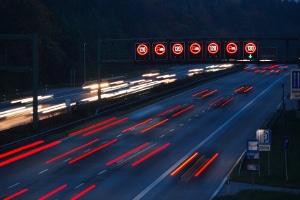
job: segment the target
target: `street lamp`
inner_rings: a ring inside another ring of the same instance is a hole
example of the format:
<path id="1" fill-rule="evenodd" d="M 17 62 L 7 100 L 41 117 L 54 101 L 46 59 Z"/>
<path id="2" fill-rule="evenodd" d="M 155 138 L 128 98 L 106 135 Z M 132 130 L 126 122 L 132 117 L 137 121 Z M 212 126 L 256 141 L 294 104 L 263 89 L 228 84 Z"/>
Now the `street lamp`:
<path id="1" fill-rule="evenodd" d="M 84 43 L 83 45 L 84 51 L 84 57 L 83 55 L 84 59 L 83 57 L 84 61 L 83 60 L 84 63 L 84 84 L 86 81 L 86 44 L 88 43 Z"/>

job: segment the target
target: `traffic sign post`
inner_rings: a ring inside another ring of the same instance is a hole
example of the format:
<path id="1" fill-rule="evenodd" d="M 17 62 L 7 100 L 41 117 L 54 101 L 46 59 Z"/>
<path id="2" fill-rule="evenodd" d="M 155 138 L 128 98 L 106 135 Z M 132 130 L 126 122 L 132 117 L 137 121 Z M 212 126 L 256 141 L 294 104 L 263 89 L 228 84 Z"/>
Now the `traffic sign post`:
<path id="1" fill-rule="evenodd" d="M 228 60 L 235 60 L 239 59 L 239 42 L 235 42 L 235 41 L 233 42 L 225 42 L 224 47 L 225 47 L 224 54 L 224 58 Z"/>
<path id="2" fill-rule="evenodd" d="M 188 59 L 195 60 L 199 60 L 203 59 L 203 52 L 202 48 L 203 44 L 199 42 L 191 42 L 188 44 L 189 48 Z"/>
<path id="3" fill-rule="evenodd" d="M 219 60 L 220 58 L 220 42 L 208 42 L 206 45 L 207 48 L 205 49 L 207 50 L 206 53 L 206 59 L 213 60 Z"/>
<path id="4" fill-rule="evenodd" d="M 170 59 L 173 60 L 184 60 L 185 58 L 185 43 L 183 42 L 171 42 L 170 45 Z"/>
<path id="5" fill-rule="evenodd" d="M 300 100 L 300 69 L 292 69 L 290 75 L 290 97 L 291 99 Z"/>
<path id="6" fill-rule="evenodd" d="M 135 60 L 138 61 L 149 61 L 150 59 L 150 50 L 149 52 L 150 44 L 148 43 L 136 43 L 135 46 Z"/>
<path id="7" fill-rule="evenodd" d="M 152 44 L 153 50 L 153 60 L 166 60 L 168 59 L 167 54 L 167 43 L 165 42 L 156 42 Z"/>
<path id="8" fill-rule="evenodd" d="M 258 55 L 257 51 L 258 47 L 257 46 L 257 42 L 252 42 L 253 41 L 249 42 L 244 42 L 244 54 L 243 58 L 246 60 L 257 60 L 258 56 L 256 55 Z"/>
<path id="9" fill-rule="evenodd" d="M 284 150 L 285 160 L 285 169 L 286 181 L 288 181 L 288 177 L 287 166 L 287 156 L 286 151 L 288 148 L 290 144 L 289 139 L 287 136 L 284 136 L 282 141 L 282 145 Z"/>

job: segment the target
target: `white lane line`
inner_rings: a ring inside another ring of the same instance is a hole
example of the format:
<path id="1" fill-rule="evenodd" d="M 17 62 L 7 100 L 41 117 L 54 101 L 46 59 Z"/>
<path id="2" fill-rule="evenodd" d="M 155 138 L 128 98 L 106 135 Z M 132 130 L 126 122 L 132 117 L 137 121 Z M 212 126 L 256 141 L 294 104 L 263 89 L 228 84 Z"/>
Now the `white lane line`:
<path id="1" fill-rule="evenodd" d="M 178 125 L 181 126 L 183 126 L 183 124 Z"/>
<path id="2" fill-rule="evenodd" d="M 84 185 L 84 183 L 82 183 L 80 184 L 73 189 L 77 189 Z"/>
<path id="3" fill-rule="evenodd" d="M 41 174 L 49 170 L 47 169 L 41 171 L 37 174 Z"/>
<path id="4" fill-rule="evenodd" d="M 100 175 L 106 172 L 108 170 L 104 170 L 100 172 L 97 174 Z"/>
<path id="5" fill-rule="evenodd" d="M 67 162 L 71 160 L 73 158 L 69 158 L 65 160 L 62 162 Z"/>
<path id="6" fill-rule="evenodd" d="M 193 119 L 190 118 L 186 121 L 191 121 Z"/>
<path id="7" fill-rule="evenodd" d="M 164 135 L 161 135 L 160 138 L 164 137 Z"/>
<path id="8" fill-rule="evenodd" d="M 170 132 L 172 132 L 176 129 L 171 129 Z"/>
<path id="9" fill-rule="evenodd" d="M 259 98 L 272 87 L 278 82 L 286 75 L 283 76 L 283 77 L 274 82 L 267 88 L 258 95 L 251 101 L 235 114 L 224 123 L 217 129 L 213 132 L 201 142 L 196 146 L 189 152 L 176 163 L 172 166 L 147 187 L 132 200 L 138 200 L 142 198 L 143 197 L 158 184 L 166 177 L 181 163 L 188 158 L 191 154 L 202 146 L 213 137 L 221 130 L 226 126 L 232 121 L 236 118 L 247 108 L 255 101 Z"/>
<path id="10" fill-rule="evenodd" d="M 120 134 L 116 137 L 121 137 L 123 135 L 121 134 Z"/>
<path id="11" fill-rule="evenodd" d="M 84 151 L 85 153 L 91 151 L 91 149 L 88 149 Z"/>
<path id="12" fill-rule="evenodd" d="M 20 184 L 19 182 L 17 183 L 16 183 L 8 187 L 8 189 L 10 189 Z"/>

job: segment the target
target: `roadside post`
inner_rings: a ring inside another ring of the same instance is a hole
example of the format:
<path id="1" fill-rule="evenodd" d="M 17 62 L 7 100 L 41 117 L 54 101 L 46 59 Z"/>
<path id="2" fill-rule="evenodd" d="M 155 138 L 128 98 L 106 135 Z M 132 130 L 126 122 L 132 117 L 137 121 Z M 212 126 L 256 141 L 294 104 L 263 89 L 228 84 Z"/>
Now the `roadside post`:
<path id="1" fill-rule="evenodd" d="M 286 151 L 289 147 L 290 144 L 289 139 L 287 136 L 284 136 L 282 142 L 282 146 L 284 150 L 285 160 L 285 169 L 286 181 L 288 181 L 288 177 L 287 166 L 287 156 Z"/>
<path id="2" fill-rule="evenodd" d="M 268 174 L 270 177 L 270 154 L 272 138 L 272 131 L 269 129 L 258 129 L 256 132 L 256 139 L 258 140 L 258 144 L 259 152 L 263 151 L 267 151 L 268 153 Z M 259 177 L 260 175 L 260 168 L 259 170 Z"/>
<path id="3" fill-rule="evenodd" d="M 246 152 L 248 160 L 249 159 L 251 159 L 251 164 L 247 164 L 247 170 L 252 171 L 252 189 L 254 192 L 254 171 L 260 170 L 259 169 L 259 165 L 255 163 L 254 162 L 255 159 L 259 159 L 259 153 L 258 144 L 258 140 L 248 140 L 247 143 L 247 152 Z"/>

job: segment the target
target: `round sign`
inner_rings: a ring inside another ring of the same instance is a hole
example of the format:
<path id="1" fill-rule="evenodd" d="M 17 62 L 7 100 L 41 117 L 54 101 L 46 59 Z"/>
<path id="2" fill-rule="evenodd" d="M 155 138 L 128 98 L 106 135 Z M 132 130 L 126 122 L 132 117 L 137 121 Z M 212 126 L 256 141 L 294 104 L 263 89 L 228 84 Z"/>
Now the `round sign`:
<path id="1" fill-rule="evenodd" d="M 253 54 L 256 50 L 256 44 L 255 44 L 251 42 L 247 43 L 245 45 L 245 52 L 249 54 Z"/>
<path id="2" fill-rule="evenodd" d="M 146 55 L 148 52 L 148 46 L 145 44 L 139 44 L 136 49 L 137 53 L 142 56 Z"/>
<path id="3" fill-rule="evenodd" d="M 236 43 L 232 42 L 231 42 L 226 45 L 226 49 L 227 53 L 231 54 L 235 54 L 238 50 L 238 47 Z"/>
<path id="4" fill-rule="evenodd" d="M 164 44 L 158 43 L 160 44 L 156 44 L 154 48 L 155 53 L 158 55 L 162 55 L 166 52 L 166 48 Z"/>
<path id="5" fill-rule="evenodd" d="M 219 45 L 218 44 L 213 42 L 214 43 L 209 43 L 207 49 L 210 54 L 214 54 L 218 53 L 219 49 Z"/>
<path id="6" fill-rule="evenodd" d="M 198 43 L 192 43 L 190 46 L 190 51 L 192 54 L 196 54 L 195 55 L 200 53 L 201 51 L 201 45 Z"/>
<path id="7" fill-rule="evenodd" d="M 176 43 L 172 45 L 172 52 L 177 55 L 182 54 L 182 53 L 184 50 L 184 49 L 183 45 L 179 43 Z"/>

